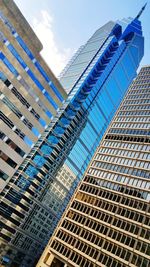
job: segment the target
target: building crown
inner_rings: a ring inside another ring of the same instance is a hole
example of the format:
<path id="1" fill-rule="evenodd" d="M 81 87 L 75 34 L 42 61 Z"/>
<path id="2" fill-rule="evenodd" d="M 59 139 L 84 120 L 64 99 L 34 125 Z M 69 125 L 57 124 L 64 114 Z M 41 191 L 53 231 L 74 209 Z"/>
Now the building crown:
<path id="1" fill-rule="evenodd" d="M 141 9 L 135 18 L 135 19 L 139 19 L 139 18 L 145 9 L 146 5 L 148 4 L 146 3 Z"/>

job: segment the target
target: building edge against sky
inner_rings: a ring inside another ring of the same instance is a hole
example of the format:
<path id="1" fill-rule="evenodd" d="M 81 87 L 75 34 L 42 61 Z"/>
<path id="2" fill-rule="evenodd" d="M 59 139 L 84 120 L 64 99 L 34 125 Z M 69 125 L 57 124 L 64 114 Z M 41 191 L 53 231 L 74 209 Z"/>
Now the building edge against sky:
<path id="1" fill-rule="evenodd" d="M 97 149 L 91 162 L 82 180 L 61 219 L 53 235 L 39 261 L 36 267 L 61 267 L 65 266 L 70 267 L 76 266 L 91 267 L 101 266 L 118 267 L 135 266 L 150 267 L 150 200 L 150 153 L 150 108 L 149 104 L 150 96 L 150 66 L 146 66 L 141 69 L 137 77 L 130 86 L 128 91 Z"/>
<path id="2" fill-rule="evenodd" d="M 61 216 L 81 177 L 77 177 L 73 174 L 69 182 L 70 175 L 59 170 L 71 150 L 77 145 L 77 139 L 81 139 L 80 144 L 87 149 L 90 148 L 89 155 L 84 155 L 84 160 L 88 163 L 105 131 L 127 88 L 136 74 L 136 70 L 143 55 L 143 39 L 140 21 L 136 19 L 129 18 L 118 23 L 110 22 L 95 32 L 88 44 L 86 48 L 91 50 L 91 58 L 89 57 L 87 63 L 69 95 L 68 99 L 53 120 L 27 157 L 22 165 L 11 179 L 7 187 L 3 190 L 1 206 L 2 210 L 2 228 L 1 233 L 3 244 L 2 260 L 7 260 L 7 266 L 33 266 L 34 262 L 42 251 Z M 96 134 L 94 141 L 95 147 L 90 143 L 86 143 L 90 140 L 88 134 L 91 127 Z M 98 111 L 99 116 L 94 119 Z M 69 173 L 69 164 L 66 171 Z M 76 159 L 74 159 L 74 164 L 76 163 Z M 59 171 L 59 175 L 55 176 Z"/>
<path id="3" fill-rule="evenodd" d="M 67 96 L 64 90 L 43 59 L 40 54 L 42 49 L 42 45 L 26 20 L 16 5 L 13 1 L 0 0 L 0 40 L 1 44 L 0 49 L 0 83 L 1 87 L 0 94 L 1 118 L 0 129 L 1 127 L 0 135 L 1 139 L 0 150 L 1 150 L 0 165 L 1 191 L 28 154 L 33 146 L 49 124 L 53 116 L 55 116 L 59 107 L 61 107 L 64 100 Z"/>

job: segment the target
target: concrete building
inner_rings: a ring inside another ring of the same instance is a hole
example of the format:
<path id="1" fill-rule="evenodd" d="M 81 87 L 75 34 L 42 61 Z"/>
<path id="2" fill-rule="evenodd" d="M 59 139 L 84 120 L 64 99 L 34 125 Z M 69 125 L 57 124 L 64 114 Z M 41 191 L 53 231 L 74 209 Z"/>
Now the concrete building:
<path id="1" fill-rule="evenodd" d="M 0 176 L 1 180 L 0 185 L 0 190 L 2 190 L 28 154 L 41 135 L 47 127 L 67 96 L 64 90 L 47 65 L 41 56 L 42 45 L 26 20 L 14 2 L 9 0 L 0 0 L 0 108 L 0 139 Z"/>
<path id="2" fill-rule="evenodd" d="M 82 267 L 96 267 L 100 266 L 117 267 L 150 267 L 150 162 L 150 65 L 142 68 L 137 77 L 133 82 L 128 91 L 100 144 L 83 178 L 67 208 L 53 236 L 49 242 L 37 266 L 38 267 Z"/>

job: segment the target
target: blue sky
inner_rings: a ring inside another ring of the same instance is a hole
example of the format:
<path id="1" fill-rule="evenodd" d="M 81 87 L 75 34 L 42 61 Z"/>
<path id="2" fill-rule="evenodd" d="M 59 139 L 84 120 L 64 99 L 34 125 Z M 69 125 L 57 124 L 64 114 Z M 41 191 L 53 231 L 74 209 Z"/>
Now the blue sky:
<path id="1" fill-rule="evenodd" d="M 42 54 L 45 59 L 55 74 L 58 75 L 63 68 L 74 53 L 81 45 L 85 43 L 88 39 L 97 29 L 110 20 L 115 20 L 130 16 L 135 17 L 143 5 L 145 4 L 146 0 L 91 0 L 39 0 L 15 0 L 16 3 L 25 17 L 33 28 L 41 41 L 43 45 L 43 49 Z M 148 0 L 146 9 L 145 10 L 141 17 L 143 32 L 145 39 L 145 54 L 140 66 L 150 64 L 150 0 Z"/>

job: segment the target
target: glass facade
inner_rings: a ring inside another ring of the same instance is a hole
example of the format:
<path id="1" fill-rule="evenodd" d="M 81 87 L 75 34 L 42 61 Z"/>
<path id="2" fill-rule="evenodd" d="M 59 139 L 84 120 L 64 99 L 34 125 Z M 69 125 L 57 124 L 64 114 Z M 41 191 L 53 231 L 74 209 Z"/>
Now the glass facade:
<path id="1" fill-rule="evenodd" d="M 17 264 L 34 266 L 37 259 L 53 232 L 62 214 L 81 178 L 81 177 L 93 155 L 97 146 L 122 99 L 129 85 L 136 74 L 136 70 L 143 55 L 143 47 L 144 39 L 141 33 L 136 33 L 137 29 L 141 30 L 141 25 L 139 20 L 129 20 L 124 31 L 119 23 L 110 22 L 99 29 L 81 49 L 80 52 L 75 55 L 74 59 L 64 72 L 64 77 L 72 68 L 72 73 L 75 73 L 75 67 L 77 77 L 70 76 L 70 91 L 67 99 L 25 160 L 10 181 L 15 187 L 12 193 L 10 185 L 2 192 L 4 200 L 2 204 L 2 210 L 3 218 L 14 224 L 13 231 L 11 235 L 11 229 L 2 228 L 3 237 L 8 247 L 8 243 L 14 247 L 13 253 L 9 257 L 10 261 L 9 265 Z M 9 212 L 6 218 L 6 208 Z"/>
<path id="2" fill-rule="evenodd" d="M 149 103 L 150 95 L 150 66 L 142 68 L 137 77 L 129 88 L 126 95 L 95 153 L 93 158 L 81 182 L 63 216 L 51 240 L 48 244 L 37 266 L 37 267 L 56 266 L 60 267 L 65 265 L 69 267 L 73 266 L 94 267 L 98 266 L 119 267 L 135 266 L 150 267 L 150 245 L 149 241 L 150 233 L 150 156 L 150 107 Z"/>

